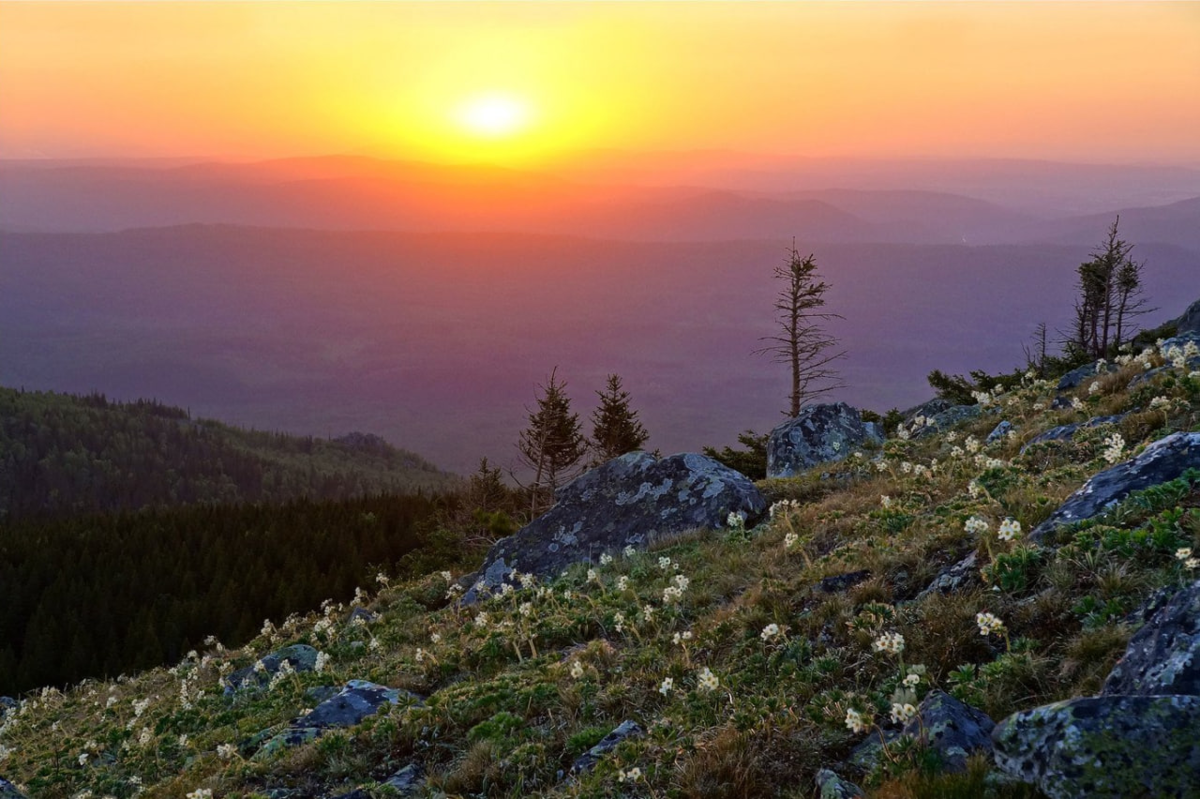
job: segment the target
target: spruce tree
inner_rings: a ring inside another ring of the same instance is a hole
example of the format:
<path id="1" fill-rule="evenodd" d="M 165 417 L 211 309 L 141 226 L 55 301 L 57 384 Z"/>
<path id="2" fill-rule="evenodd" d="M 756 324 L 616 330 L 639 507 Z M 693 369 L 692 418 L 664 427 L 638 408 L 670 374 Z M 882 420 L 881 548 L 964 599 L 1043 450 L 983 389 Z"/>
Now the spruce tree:
<path id="1" fill-rule="evenodd" d="M 639 420 L 637 412 L 631 409 L 629 404 L 630 394 L 623 390 L 621 378 L 616 373 L 607 376 L 606 389 L 596 392 L 600 399 L 600 405 L 592 414 L 593 430 L 590 443 L 593 452 L 592 465 L 597 465 L 630 452 L 641 449 L 650 436 Z"/>
<path id="2" fill-rule="evenodd" d="M 519 434 L 518 448 L 521 461 L 534 472 L 533 481 L 529 487 L 531 520 L 552 503 L 555 490 L 573 475 L 573 471 L 586 453 L 587 443 L 582 433 L 578 414 L 571 411 L 570 401 L 565 392 L 566 383 L 557 380 L 555 368 L 551 374 L 538 399 L 536 410 L 529 412 L 529 426 Z"/>

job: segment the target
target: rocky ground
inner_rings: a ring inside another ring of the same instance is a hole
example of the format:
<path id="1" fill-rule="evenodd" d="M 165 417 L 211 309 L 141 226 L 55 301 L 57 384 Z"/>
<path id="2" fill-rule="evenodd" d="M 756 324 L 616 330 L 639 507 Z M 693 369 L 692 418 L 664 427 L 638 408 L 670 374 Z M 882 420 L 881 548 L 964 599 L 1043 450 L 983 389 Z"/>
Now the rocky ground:
<path id="1" fill-rule="evenodd" d="M 1200 797 L 1200 369 L 1194 333 L 1090 370 L 1065 386 L 1028 376 L 1022 386 L 967 407 L 929 406 L 883 438 L 847 407 L 830 406 L 775 431 L 771 478 L 756 484 L 699 454 L 663 459 L 634 454 L 606 464 L 566 489 L 547 516 L 497 546 L 474 575 L 435 574 L 397 586 L 384 575 L 349 608 L 329 604 L 308 616 L 268 622 L 251 646 L 232 652 L 213 640 L 173 668 L 0 702 L 0 797 L 378 797 L 385 796 Z"/>

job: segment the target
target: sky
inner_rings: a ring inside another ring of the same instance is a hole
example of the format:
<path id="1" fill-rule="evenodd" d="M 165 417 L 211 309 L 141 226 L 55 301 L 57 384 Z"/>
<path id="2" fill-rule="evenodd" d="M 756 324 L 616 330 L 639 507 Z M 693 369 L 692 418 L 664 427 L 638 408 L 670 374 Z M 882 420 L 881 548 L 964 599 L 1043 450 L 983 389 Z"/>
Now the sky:
<path id="1" fill-rule="evenodd" d="M 380 2 L 0 2 L 0 157 L 209 157 L 236 160 L 339 153 L 444 161 L 532 165 L 585 150 L 718 150 L 806 157 L 920 158 L 1007 157 L 1106 162 L 1200 162 L 1200 2 L 740 2 L 736 3 Z"/>

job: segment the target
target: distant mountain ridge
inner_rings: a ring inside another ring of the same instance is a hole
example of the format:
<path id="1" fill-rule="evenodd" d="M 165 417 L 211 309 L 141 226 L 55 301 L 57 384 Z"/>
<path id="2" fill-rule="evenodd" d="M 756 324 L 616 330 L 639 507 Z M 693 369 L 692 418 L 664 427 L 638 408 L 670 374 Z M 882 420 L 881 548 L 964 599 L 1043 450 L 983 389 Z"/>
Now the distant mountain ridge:
<path id="1" fill-rule="evenodd" d="M 414 453 L 393 447 L 377 436 L 358 433 L 330 440 L 240 429 L 211 420 L 193 419 L 187 411 L 151 401 L 114 402 L 99 394 L 82 396 L 0 388 L 0 520 L 35 515 L 115 511 L 148 507 L 211 503 L 284 502 L 298 499 L 335 500 L 382 493 L 440 492 L 452 487 L 457 479 Z"/>
<path id="2" fill-rule="evenodd" d="M 1140 239 L 1196 249 L 1200 215 L 1190 197 L 1200 196 L 1200 173 L 1190 169 L 1017 163 L 977 164 L 878 164 L 878 175 L 864 165 L 815 162 L 763 173 L 760 181 L 718 171 L 663 169 L 675 182 L 648 184 L 640 173 L 623 182 L 620 172 L 573 172 L 568 169 L 525 170 L 486 165 L 447 165 L 352 156 L 326 156 L 237 163 L 150 164 L 0 161 L 0 229 L 11 231 L 101 232 L 196 223 L 269 227 L 420 232 L 509 232 L 582 236 L 631 241 L 709 241 L 796 237 L 830 243 L 981 244 L 1039 242 L 1076 243 L 1081 231 L 1097 228 L 1093 214 L 1110 217 L 1123 205 L 1138 206 L 1129 212 Z"/>

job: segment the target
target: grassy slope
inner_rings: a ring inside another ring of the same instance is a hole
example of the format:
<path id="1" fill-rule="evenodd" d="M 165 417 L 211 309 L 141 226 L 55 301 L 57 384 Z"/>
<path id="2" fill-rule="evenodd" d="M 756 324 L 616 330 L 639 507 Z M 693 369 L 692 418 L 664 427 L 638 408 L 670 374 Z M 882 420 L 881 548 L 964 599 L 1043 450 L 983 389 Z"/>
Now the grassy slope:
<path id="1" fill-rule="evenodd" d="M 28 392 L 0 387 L 0 453 L 7 453 L 0 466 L 5 485 L 0 485 L 0 520 L 6 509 L 18 516 L 21 512 L 87 512 L 195 502 L 287 501 L 300 498 L 335 499 L 370 493 L 442 490 L 451 487 L 456 479 L 414 454 L 378 441 L 365 445 L 247 430 L 209 420 L 192 420 L 186 411 L 152 402 L 118 403 L 95 396 L 84 397 L 48 392 Z M 37 496 L 37 508 L 20 508 L 19 500 Z"/>
<path id="2" fill-rule="evenodd" d="M 763 484 L 774 497 L 802 502 L 742 537 L 699 532 L 599 567 L 593 582 L 582 565 L 545 585 L 469 609 L 446 602 L 447 579 L 438 575 L 380 590 L 368 603 L 383 615 L 364 629 L 344 625 L 345 611 L 330 610 L 331 630 L 313 631 L 321 613 L 290 621 L 239 651 L 209 650 L 171 673 L 158 669 L 117 684 L 93 684 L 31 698 L 1 735 L 0 773 L 41 797 L 133 795 L 130 779 L 140 778 L 147 796 L 180 797 L 205 786 L 216 796 L 250 796 L 285 787 L 307 797 L 370 783 L 417 759 L 429 768 L 431 788 L 455 796 L 812 796 L 815 769 L 839 763 L 865 736 L 846 729 L 846 712 L 853 707 L 884 728 L 900 676 L 925 667 L 916 693 L 940 686 L 999 718 L 1015 710 L 1097 690 L 1132 631 L 1122 620 L 1160 586 L 1190 579 L 1173 553 L 1179 547 L 1200 545 L 1200 490 L 1186 484 L 1148 493 L 1055 551 L 997 538 L 998 523 L 1011 516 L 1028 532 L 1088 477 L 1105 467 L 1106 438 L 1119 431 L 1103 427 L 1017 455 L 1022 442 L 1054 425 L 1136 408 L 1119 426 L 1128 454 L 1174 430 L 1200 430 L 1200 378 L 1176 374 L 1128 392 L 1134 366 L 1081 388 L 1082 410 L 1048 411 L 1051 386 L 1037 384 L 1001 397 L 1002 410 L 949 433 L 886 444 L 882 468 L 854 458 L 832 469 L 835 480 L 811 476 Z M 223 760 L 217 746 L 239 744 L 309 708 L 308 687 L 366 678 L 431 696 L 426 706 L 387 713 L 266 762 L 251 761 L 251 747 Z M 307 641 L 332 656 L 326 673 L 290 677 L 264 696 L 232 707 L 220 697 L 219 675 L 285 643 Z M 919 753 L 901 749 L 888 769 L 865 779 L 872 796 L 889 797 L 982 797 L 986 764 L 979 760 L 967 776 L 938 777 Z M 572 783 L 556 774 L 626 717 L 647 726 L 647 736 L 622 745 L 591 773 Z M 911 602 L 939 571 L 975 549 L 991 583 Z M 864 569 L 871 578 L 843 593 L 822 593 L 815 585 L 822 578 Z M 1015 424 L 1015 437 L 969 452 L 1002 417 Z M 987 611 L 1004 621 L 1005 635 L 980 635 L 975 614 Z M 900 655 L 879 653 L 872 644 L 885 631 L 904 636 Z M 689 581 L 680 602 L 663 602 L 663 591 L 680 574 Z M 988 532 L 974 536 L 963 528 L 972 515 L 988 521 Z M 997 797 L 1036 796 L 1028 787 L 1006 787 Z M 720 685 L 706 692 L 698 680 L 707 667 Z M 186 679 L 193 708 L 180 705 L 180 679 Z M 134 702 L 149 702 L 139 717 Z"/>

